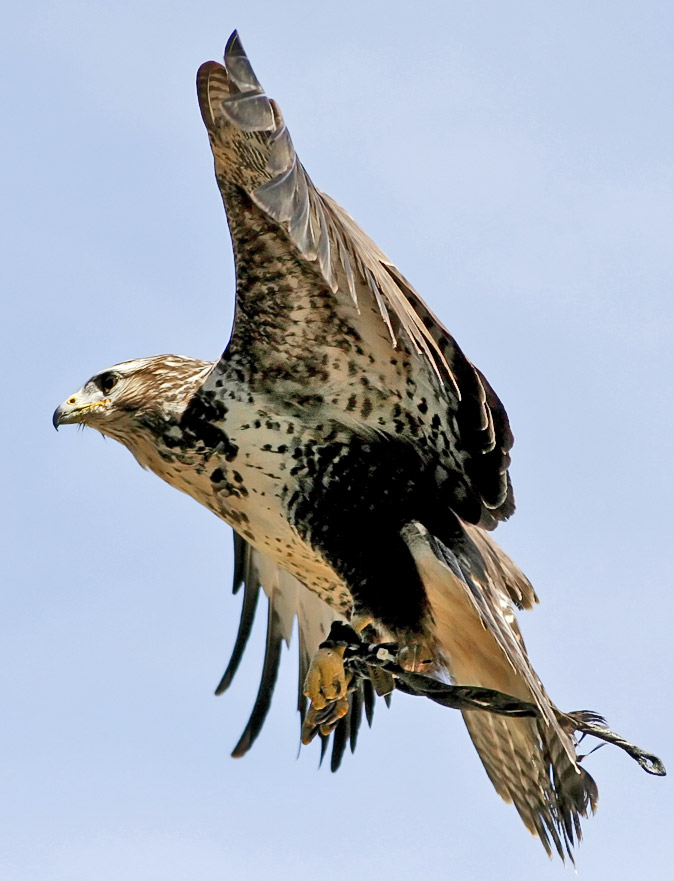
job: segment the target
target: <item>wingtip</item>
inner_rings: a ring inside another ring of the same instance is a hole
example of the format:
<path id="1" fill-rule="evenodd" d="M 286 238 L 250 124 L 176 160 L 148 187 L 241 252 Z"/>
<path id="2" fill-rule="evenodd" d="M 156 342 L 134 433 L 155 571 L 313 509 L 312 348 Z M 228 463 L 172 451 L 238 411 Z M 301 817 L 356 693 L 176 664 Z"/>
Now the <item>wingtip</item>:
<path id="1" fill-rule="evenodd" d="M 231 678 L 232 678 L 229 674 L 229 667 L 223 676 L 220 681 L 214 692 L 214 696 L 219 696 L 223 694 L 229 687 L 231 683 Z"/>
<path id="2" fill-rule="evenodd" d="M 243 758 L 249 750 L 252 744 L 252 740 L 244 733 L 231 753 L 231 758 Z"/>
<path id="3" fill-rule="evenodd" d="M 245 54 L 239 35 L 238 30 L 234 29 L 227 41 L 224 52 L 224 57 L 234 54 Z"/>
<path id="4" fill-rule="evenodd" d="M 217 67 L 221 69 L 222 64 L 213 60 L 209 60 L 202 63 L 199 67 L 197 71 L 197 83 L 201 80 L 213 69 Z"/>
<path id="5" fill-rule="evenodd" d="M 227 61 L 227 59 L 235 57 L 246 57 L 244 49 L 238 34 L 238 30 L 234 30 L 227 41 L 223 54 L 223 60 Z M 208 72 L 214 68 L 222 68 L 222 63 L 210 60 L 201 64 L 197 72 L 197 81 L 201 78 Z"/>

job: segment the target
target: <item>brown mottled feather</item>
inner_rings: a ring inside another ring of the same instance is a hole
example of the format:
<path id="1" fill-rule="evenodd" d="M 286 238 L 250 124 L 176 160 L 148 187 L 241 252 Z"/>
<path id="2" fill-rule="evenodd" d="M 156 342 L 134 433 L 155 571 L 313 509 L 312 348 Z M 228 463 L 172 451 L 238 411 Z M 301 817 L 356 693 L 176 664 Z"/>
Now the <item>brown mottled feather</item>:
<path id="1" fill-rule="evenodd" d="M 415 382 L 430 390 L 441 388 L 441 398 L 448 407 L 447 421 L 454 425 L 466 479 L 480 501 L 475 521 L 490 529 L 514 511 L 513 495 L 507 473 L 512 438 L 505 409 L 491 387 L 463 353 L 453 338 L 399 271 L 342 207 L 315 188 L 298 158 L 277 104 L 266 97 L 235 33 L 228 43 L 224 65 L 206 61 L 197 74 L 198 99 L 215 159 L 216 176 L 232 226 L 242 190 L 265 215 L 285 231 L 291 251 L 314 269 L 339 299 L 347 296 L 356 308 L 350 320 L 356 330 L 370 341 L 374 353 L 378 344 L 371 329 L 372 303 L 387 331 L 391 348 L 408 346 L 415 357 Z M 378 365 L 384 377 L 388 361 L 379 343 Z M 245 296 L 245 291 L 239 290 L 236 297 Z M 237 250 L 236 234 L 233 228 L 234 245 Z M 282 247 L 278 239 L 273 247 Z"/>

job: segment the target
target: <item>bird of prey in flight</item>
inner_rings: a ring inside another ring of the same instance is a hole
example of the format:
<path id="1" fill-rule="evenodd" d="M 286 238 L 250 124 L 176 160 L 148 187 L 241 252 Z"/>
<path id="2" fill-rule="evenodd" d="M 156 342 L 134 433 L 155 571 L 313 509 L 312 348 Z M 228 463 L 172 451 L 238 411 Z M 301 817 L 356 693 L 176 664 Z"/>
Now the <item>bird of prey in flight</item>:
<path id="1" fill-rule="evenodd" d="M 563 856 L 580 836 L 580 817 L 595 809 L 598 788 L 577 757 L 574 736 L 585 717 L 561 713 L 550 700 L 529 661 L 514 613 L 538 602 L 530 582 L 491 538 L 490 531 L 515 511 L 508 469 L 513 439 L 505 409 L 493 389 L 402 274 L 337 203 L 316 188 L 298 158 L 278 106 L 266 96 L 235 32 L 227 44 L 223 65 L 207 61 L 197 73 L 198 97 L 233 243 L 236 268 L 236 305 L 233 331 L 223 355 L 214 362 L 168 354 L 125 361 L 96 374 L 54 412 L 54 425 L 80 422 L 126 445 L 141 465 L 189 495 L 234 528 L 236 590 L 243 585 L 243 611 L 232 658 L 218 690 L 226 689 L 244 652 L 261 590 L 268 600 L 266 656 L 254 710 L 234 754 L 246 753 L 261 728 L 274 686 L 281 648 L 298 620 L 302 738 L 332 741 L 332 766 L 336 768 L 348 743 L 353 748 L 363 712 L 370 721 L 376 695 L 422 681 L 489 690 L 532 708 L 529 714 L 510 715 L 461 704 L 466 726 L 493 785 L 550 853 L 553 847 Z M 370 654 L 356 672 L 347 665 L 345 652 L 354 641 Z M 381 657 L 394 659 L 393 667 L 376 666 Z"/>

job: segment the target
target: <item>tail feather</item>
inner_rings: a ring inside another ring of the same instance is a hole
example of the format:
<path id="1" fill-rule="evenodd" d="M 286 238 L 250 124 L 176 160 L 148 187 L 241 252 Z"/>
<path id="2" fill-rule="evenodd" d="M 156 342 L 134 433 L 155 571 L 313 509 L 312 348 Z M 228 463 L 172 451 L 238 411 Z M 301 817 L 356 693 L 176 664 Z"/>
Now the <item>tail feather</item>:
<path id="1" fill-rule="evenodd" d="M 453 553 L 418 523 L 407 524 L 402 533 L 414 558 L 426 589 L 434 636 L 448 672 L 455 683 L 492 688 L 537 704 L 541 718 L 508 718 L 479 711 L 466 711 L 463 716 L 472 740 L 495 789 L 506 802 L 513 803 L 529 831 L 538 836 L 549 855 L 554 848 L 564 860 L 567 855 L 572 861 L 571 848 L 581 837 L 580 819 L 596 808 L 597 788 L 589 774 L 578 764 L 572 732 L 563 715 L 554 707 L 530 664 L 512 607 L 517 600 L 527 605 L 536 600 L 529 582 L 484 531 L 467 526 Z"/>

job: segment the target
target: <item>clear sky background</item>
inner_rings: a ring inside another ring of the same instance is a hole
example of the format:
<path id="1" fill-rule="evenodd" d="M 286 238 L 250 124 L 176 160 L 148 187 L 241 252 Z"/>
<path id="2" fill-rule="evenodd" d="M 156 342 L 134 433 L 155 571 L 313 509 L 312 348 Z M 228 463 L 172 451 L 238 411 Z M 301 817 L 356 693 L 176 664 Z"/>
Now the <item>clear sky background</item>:
<path id="1" fill-rule="evenodd" d="M 270 719 L 251 755 L 237 762 L 228 757 L 253 702 L 261 661 L 261 627 L 232 693 L 212 697 L 231 647 L 240 602 L 230 595 L 230 530 L 198 505 L 139 469 L 126 450 L 92 431 L 52 430 L 51 411 L 94 372 L 121 360 L 168 351 L 215 359 L 228 339 L 234 297 L 230 242 L 193 90 L 198 63 L 219 56 L 236 26 L 262 83 L 283 108 L 294 142 L 314 181 L 347 208 L 407 275 L 495 386 L 509 410 L 516 437 L 512 471 L 519 509 L 497 536 L 533 580 L 542 602 L 521 621 L 535 667 L 561 709 L 596 708 L 620 732 L 674 765 L 672 690 L 672 502 L 673 172 L 672 55 L 674 12 L 671 3 L 528 2 L 360 3 L 75 2 L 14 4 L 5 14 L 0 96 L 4 117 L 0 275 L 3 279 L 2 364 L 3 558 L 0 876 L 8 881 L 222 881 L 311 878 L 539 881 L 572 876 L 545 853 L 493 791 L 456 713 L 398 694 L 337 775 L 317 769 L 317 747 L 298 752 L 294 651 L 287 653 Z M 586 760 L 600 787 L 600 806 L 577 856 L 581 878 L 616 881 L 670 877 L 674 807 L 672 779 L 650 778 L 622 753 L 607 746 Z"/>

